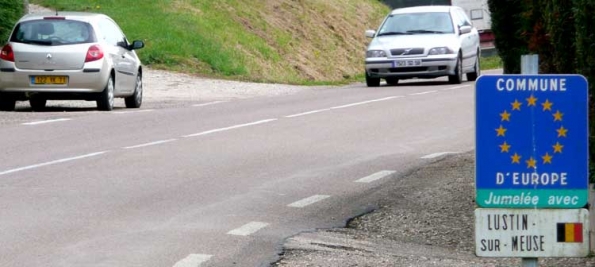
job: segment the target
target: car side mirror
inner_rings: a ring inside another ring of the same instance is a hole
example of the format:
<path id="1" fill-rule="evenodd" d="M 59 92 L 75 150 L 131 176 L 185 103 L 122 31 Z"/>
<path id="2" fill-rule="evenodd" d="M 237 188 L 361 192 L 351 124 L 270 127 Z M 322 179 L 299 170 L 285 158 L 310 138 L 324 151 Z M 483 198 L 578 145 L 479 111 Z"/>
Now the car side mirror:
<path id="1" fill-rule="evenodd" d="M 471 32 L 472 28 L 471 26 L 462 26 L 460 27 L 459 28 L 460 34 L 463 35 L 461 34 L 466 34 Z"/>
<path id="2" fill-rule="evenodd" d="M 376 32 L 375 30 L 366 30 L 365 32 L 365 36 L 369 38 L 373 38 L 375 36 Z"/>
<path id="3" fill-rule="evenodd" d="M 139 40 L 135 40 L 130 47 L 131 50 L 140 49 L 144 47 L 145 46 L 144 42 Z"/>

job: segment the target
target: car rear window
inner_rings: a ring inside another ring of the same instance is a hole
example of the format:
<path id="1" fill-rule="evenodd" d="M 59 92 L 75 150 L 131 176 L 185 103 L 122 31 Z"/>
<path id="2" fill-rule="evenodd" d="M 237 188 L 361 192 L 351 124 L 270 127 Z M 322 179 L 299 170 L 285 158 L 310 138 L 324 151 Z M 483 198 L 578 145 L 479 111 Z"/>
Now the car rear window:
<path id="1" fill-rule="evenodd" d="M 10 40 L 12 42 L 45 45 L 51 45 L 49 46 L 76 44 L 95 42 L 95 36 L 90 24 L 82 21 L 61 19 L 44 19 L 42 20 L 35 20 L 20 22 L 15 28 Z"/>

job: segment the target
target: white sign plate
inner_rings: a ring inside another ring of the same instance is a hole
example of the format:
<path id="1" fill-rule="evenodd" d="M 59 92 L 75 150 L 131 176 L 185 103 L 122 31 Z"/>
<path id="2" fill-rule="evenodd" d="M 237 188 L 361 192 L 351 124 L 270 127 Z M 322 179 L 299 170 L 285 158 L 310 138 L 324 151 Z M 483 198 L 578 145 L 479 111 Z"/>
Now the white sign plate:
<path id="1" fill-rule="evenodd" d="M 480 257 L 516 257 L 529 258 L 552 257 L 586 257 L 589 253 L 589 233 L 588 210 L 584 209 L 504 209 L 479 208 L 475 210 L 475 229 L 476 255 Z"/>

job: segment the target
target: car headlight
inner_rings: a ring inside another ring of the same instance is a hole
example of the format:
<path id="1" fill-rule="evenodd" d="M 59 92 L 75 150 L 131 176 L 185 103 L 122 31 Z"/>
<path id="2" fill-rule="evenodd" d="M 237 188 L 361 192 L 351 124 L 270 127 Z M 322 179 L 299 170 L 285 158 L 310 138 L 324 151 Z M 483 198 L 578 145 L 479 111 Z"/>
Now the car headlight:
<path id="1" fill-rule="evenodd" d="M 367 58 L 371 58 L 386 57 L 386 55 L 385 51 L 381 50 L 370 50 L 366 52 L 366 56 Z"/>
<path id="2" fill-rule="evenodd" d="M 454 53 L 450 48 L 446 47 L 438 47 L 430 49 L 429 54 L 430 55 L 439 55 L 448 54 L 452 54 Z"/>

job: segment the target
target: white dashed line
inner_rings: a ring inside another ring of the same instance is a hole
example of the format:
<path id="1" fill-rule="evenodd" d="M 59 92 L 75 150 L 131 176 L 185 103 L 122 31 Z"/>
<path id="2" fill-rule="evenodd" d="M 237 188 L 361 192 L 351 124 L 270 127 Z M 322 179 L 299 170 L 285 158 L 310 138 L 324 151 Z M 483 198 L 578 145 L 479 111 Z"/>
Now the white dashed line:
<path id="1" fill-rule="evenodd" d="M 125 114 L 136 113 L 147 112 L 151 112 L 155 110 L 152 109 L 146 109 L 144 110 L 125 111 L 122 111 L 112 112 L 112 114 Z"/>
<path id="2" fill-rule="evenodd" d="M 435 153 L 431 154 L 421 157 L 423 159 L 430 159 L 438 157 L 449 154 L 457 154 L 457 152 L 442 152 L 438 153 Z"/>
<path id="3" fill-rule="evenodd" d="M 197 267 L 199 266 L 203 263 L 209 261 L 212 256 L 213 255 L 199 254 L 190 254 L 190 255 L 183 259 L 177 262 L 173 267 Z"/>
<path id="4" fill-rule="evenodd" d="M 369 183 L 378 180 L 382 179 L 391 175 L 395 173 L 395 171 L 388 170 L 384 170 L 379 172 L 378 172 L 363 178 L 357 180 L 354 182 L 361 183 Z"/>
<path id="5" fill-rule="evenodd" d="M 453 87 L 442 89 L 444 91 L 459 89 L 471 86 L 469 85 L 462 85 L 464 86 L 459 86 Z"/>
<path id="6" fill-rule="evenodd" d="M 307 115 L 323 112 L 332 110 L 330 109 L 321 109 L 319 110 L 315 110 L 301 113 L 297 114 L 289 115 L 290 116 L 285 116 L 286 118 L 290 118 L 302 116 Z"/>
<path id="7" fill-rule="evenodd" d="M 439 92 L 435 90 L 433 91 L 427 91 L 418 93 L 408 94 L 411 96 L 415 96 L 429 94 L 435 93 Z"/>
<path id="8" fill-rule="evenodd" d="M 255 125 L 262 124 L 278 120 L 276 119 L 266 119 L 268 120 L 263 120 L 250 123 L 242 124 L 223 128 L 215 129 L 189 135 L 183 136 L 184 138 L 191 137 L 206 135 L 218 132 L 221 132 L 234 129 L 251 126 Z"/>
<path id="9" fill-rule="evenodd" d="M 227 101 L 213 101 L 215 102 L 210 102 L 206 103 L 198 104 L 193 105 L 193 107 L 200 107 L 212 105 L 223 103 L 229 102 Z"/>
<path id="10" fill-rule="evenodd" d="M 148 143 L 132 146 L 124 147 L 124 149 L 130 149 L 144 147 L 161 144 L 175 141 L 178 139 L 169 139 L 167 140 L 162 140 Z"/>
<path id="11" fill-rule="evenodd" d="M 80 159 L 87 158 L 100 155 L 109 152 L 107 151 L 103 151 L 101 152 L 97 152 L 84 155 L 80 156 L 62 159 L 49 162 L 32 165 L 18 168 L 4 171 L 0 172 L 0 176 L 8 174 L 36 168 L 57 164 L 66 162 Z"/>
<path id="12" fill-rule="evenodd" d="M 309 197 L 292 203 L 288 205 L 289 207 L 302 208 L 320 201 L 326 199 L 330 197 L 329 195 L 316 195 Z"/>
<path id="13" fill-rule="evenodd" d="M 50 123 L 56 122 L 67 121 L 72 120 L 68 118 L 61 118 L 59 119 L 47 120 L 41 121 L 37 121 L 25 123 L 21 123 L 24 125 L 36 125 Z"/>
<path id="14" fill-rule="evenodd" d="M 258 222 L 251 222 L 245 225 L 244 225 L 239 228 L 229 231 L 227 234 L 231 235 L 246 236 L 250 235 L 256 232 L 269 225 L 268 223 Z"/>
<path id="15" fill-rule="evenodd" d="M 378 99 L 366 101 L 354 103 L 340 106 L 333 107 L 330 109 L 338 109 L 350 107 L 367 104 L 376 102 L 385 101 L 398 98 L 402 98 L 404 96 L 391 96 L 393 97 L 389 97 Z"/>

